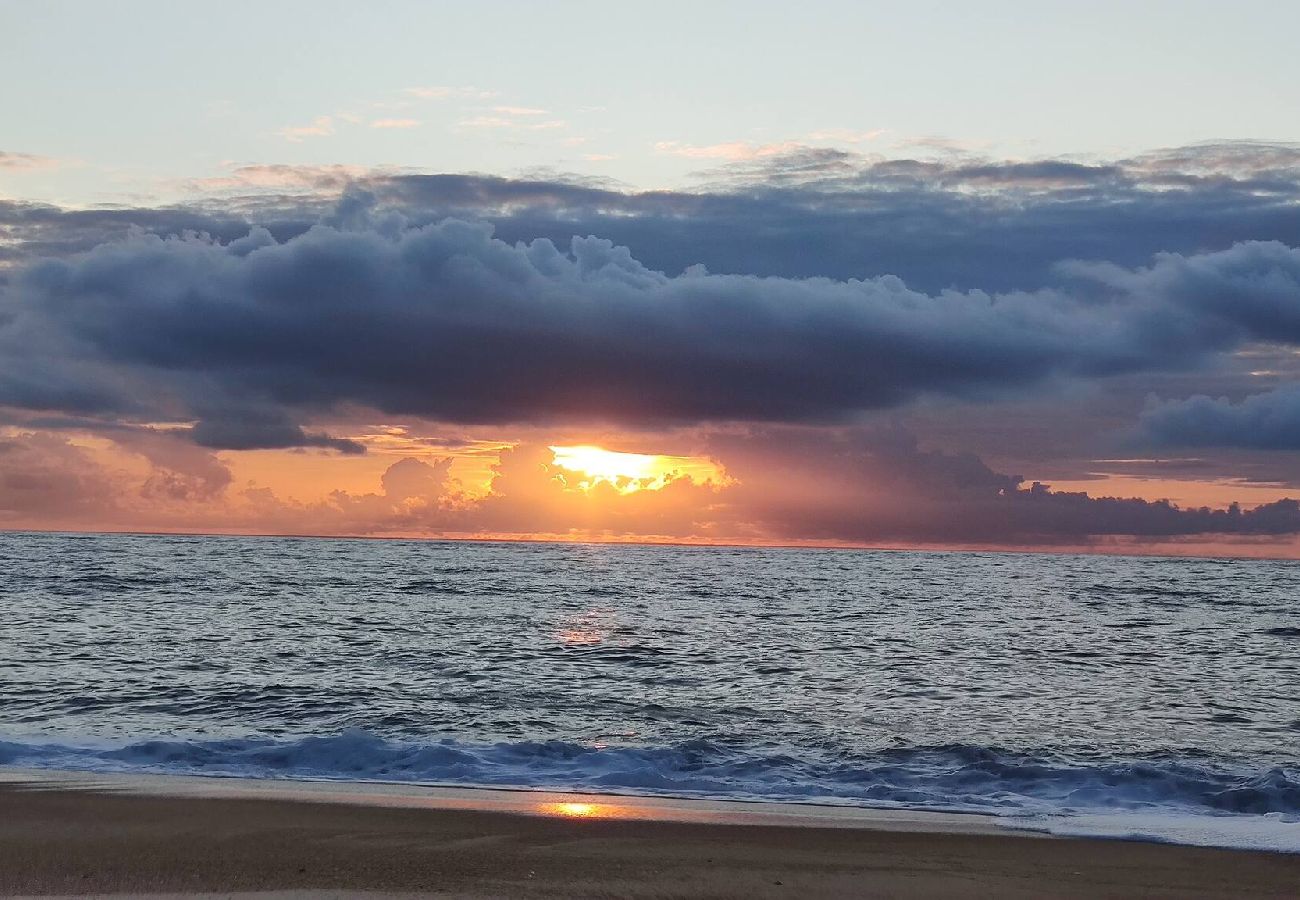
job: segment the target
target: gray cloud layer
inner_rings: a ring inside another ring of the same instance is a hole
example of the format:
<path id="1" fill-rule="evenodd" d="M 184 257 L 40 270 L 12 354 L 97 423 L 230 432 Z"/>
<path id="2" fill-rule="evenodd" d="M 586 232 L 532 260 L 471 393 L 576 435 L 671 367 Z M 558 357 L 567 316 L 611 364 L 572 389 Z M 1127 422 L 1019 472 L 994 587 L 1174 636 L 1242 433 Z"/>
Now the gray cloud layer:
<path id="1" fill-rule="evenodd" d="M 796 429 L 773 426 L 738 436 L 718 436 L 710 448 L 729 461 L 729 470 L 739 481 L 728 497 L 747 519 L 777 533 L 815 539 L 866 542 L 1000 543 L 1061 544 L 1117 535 L 1163 540 L 1209 534 L 1265 537 L 1300 533 L 1300 504 L 1288 498 L 1246 511 L 1238 509 L 1181 508 L 1168 502 L 1054 491 L 1039 482 L 1026 486 L 1021 476 L 998 473 L 974 455 L 925 449 L 906 432 L 871 429 Z"/>
<path id="2" fill-rule="evenodd" d="M 1239 448 L 1265 450 L 1300 450 L 1300 385 L 1293 384 L 1266 393 L 1251 395 L 1236 403 L 1224 398 L 1214 399 L 1205 395 L 1197 395 L 1184 400 L 1152 404 L 1141 416 L 1139 431 L 1142 440 L 1158 446 Z"/>
<path id="3" fill-rule="evenodd" d="M 893 274 L 919 290 L 934 292 L 951 286 L 1001 291 L 1036 287 L 1050 281 L 1053 266 L 1062 259 L 1104 260 L 1128 267 L 1142 265 L 1158 251 L 1190 254 L 1223 249 L 1243 240 L 1273 240 L 1300 246 L 1300 148 L 1291 145 L 1234 143 L 1194 146 L 1099 164 L 1051 160 L 1020 162 L 952 158 L 941 160 L 884 159 L 831 150 L 806 149 L 766 159 L 758 167 L 721 170 L 705 190 L 632 193 L 568 180 L 514 180 L 481 176 L 375 174 L 350 180 L 335 167 L 250 166 L 226 180 L 237 186 L 282 183 L 287 193 L 268 191 L 211 198 L 178 208 L 62 210 L 46 205 L 0 202 L 0 251 L 0 263 L 89 249 L 136 226 L 165 235 L 195 229 L 229 241 L 262 224 L 283 241 L 324 218 L 341 225 L 371 208 L 399 210 L 413 224 L 427 224 L 451 217 L 491 222 L 508 243 L 544 237 L 563 247 L 573 235 L 595 234 L 628 247 L 650 268 L 675 274 L 696 263 L 723 273 L 844 279 Z"/>
<path id="4" fill-rule="evenodd" d="M 848 281 L 656 272 L 605 239 L 575 238 L 563 252 L 547 239 L 513 245 L 493 238 L 488 227 L 453 221 L 412 229 L 390 219 L 351 230 L 322 226 L 280 243 L 262 228 L 229 243 L 140 237 L 27 268 L 6 290 L 0 312 L 0 404 L 35 410 L 148 420 L 198 418 L 194 439 L 211 447 L 350 446 L 299 429 L 301 417 L 351 404 L 392 413 L 471 423 L 598 419 L 632 425 L 718 421 L 831 421 L 931 394 L 969 396 L 1024 388 L 1054 377 L 1094 377 L 1197 366 L 1209 356 L 1258 340 L 1300 342 L 1300 252 L 1278 243 L 1248 243 L 1201 256 L 1161 255 L 1147 268 L 1071 264 L 1056 287 L 1031 292 L 922 294 L 895 277 Z"/>

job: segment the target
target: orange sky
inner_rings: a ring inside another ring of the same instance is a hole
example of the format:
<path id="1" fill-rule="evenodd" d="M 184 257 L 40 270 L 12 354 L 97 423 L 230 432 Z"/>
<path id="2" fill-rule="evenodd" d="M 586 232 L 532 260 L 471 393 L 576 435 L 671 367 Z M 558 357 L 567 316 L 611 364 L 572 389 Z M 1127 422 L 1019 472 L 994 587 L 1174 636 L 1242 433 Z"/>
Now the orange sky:
<path id="1" fill-rule="evenodd" d="M 833 506 L 836 495 L 852 490 L 868 508 L 875 496 L 889 509 L 891 483 L 847 487 L 814 467 L 800 473 L 749 469 L 737 478 L 721 455 L 657 454 L 654 439 L 601 434 L 586 444 L 566 433 L 564 443 L 460 437 L 440 440 L 415 436 L 405 428 L 387 426 L 355 435 L 369 450 L 363 455 L 344 455 L 324 450 L 209 451 L 178 442 L 165 443 L 167 456 L 155 447 L 143 449 L 88 435 L 59 438 L 77 466 L 94 467 L 108 485 L 100 507 L 79 505 L 75 518 L 60 518 L 49 509 L 22 510 L 0 522 L 4 527 L 452 537 L 843 546 L 993 547 L 1025 550 L 1023 544 L 994 541 L 859 539 L 781 529 L 737 502 L 746 483 L 779 505 L 806 495 L 811 506 Z M 1246 508 L 1275 501 L 1291 493 L 1283 487 L 1219 480 L 1171 480 L 1112 475 L 1088 480 L 1055 482 L 1054 490 L 1151 500 L 1170 499 L 1182 507 L 1205 506 L 1222 509 L 1235 500 Z M 1194 536 L 1176 539 L 1055 540 L 1049 549 L 1183 554 L 1295 556 L 1298 549 L 1293 539 Z M 594 440 L 599 440 L 635 453 L 604 451 Z M 31 434 L 9 429 L 10 438 L 35 439 Z"/>

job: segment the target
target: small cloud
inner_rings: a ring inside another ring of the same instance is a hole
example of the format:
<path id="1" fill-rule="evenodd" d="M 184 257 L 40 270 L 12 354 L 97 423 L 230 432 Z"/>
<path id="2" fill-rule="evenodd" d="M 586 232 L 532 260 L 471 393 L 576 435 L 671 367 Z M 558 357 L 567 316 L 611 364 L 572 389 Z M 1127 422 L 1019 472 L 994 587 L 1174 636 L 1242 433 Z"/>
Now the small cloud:
<path id="1" fill-rule="evenodd" d="M 654 145 L 655 152 L 694 159 L 718 159 L 730 161 L 744 161 L 776 156 L 789 153 L 800 148 L 800 144 L 788 142 L 760 145 L 749 142 L 740 141 L 701 146 L 681 143 L 677 141 L 661 141 Z"/>
<path id="2" fill-rule="evenodd" d="M 371 171 L 363 167 L 346 165 L 299 166 L 279 164 L 241 165 L 232 169 L 229 174 L 217 177 L 194 179 L 184 182 L 184 186 L 193 191 L 271 190 L 337 191 L 352 181 L 362 177 Z"/>
<path id="3" fill-rule="evenodd" d="M 464 120 L 457 123 L 457 127 L 461 129 L 485 129 L 508 128 L 516 125 L 515 121 L 499 116 L 480 116 Z"/>
<path id="4" fill-rule="evenodd" d="M 452 96 L 454 89 L 447 87 L 412 87 L 405 89 L 404 93 L 423 99 L 443 99 Z"/>
<path id="5" fill-rule="evenodd" d="M 497 92 L 473 87 L 426 86 L 424 87 L 411 87 L 404 90 L 408 95 L 427 100 L 460 98 L 465 99 L 490 99 L 497 96 Z"/>
<path id="6" fill-rule="evenodd" d="M 583 154 L 582 159 L 589 162 L 600 162 L 614 160 L 620 158 L 616 155 L 608 154 Z"/>
<path id="7" fill-rule="evenodd" d="M 513 106 L 497 106 L 492 108 L 492 111 L 501 115 L 510 116 L 533 116 L 546 115 L 549 111 L 544 109 L 536 108 Z"/>
<path id="8" fill-rule="evenodd" d="M 386 118 L 372 121 L 369 127 L 379 129 L 408 129 L 416 127 L 421 124 L 419 120 L 407 118 Z"/>
<path id="9" fill-rule="evenodd" d="M 30 154 L 0 151 L 0 171 L 25 171 L 57 168 L 60 162 L 52 158 Z"/>
<path id="10" fill-rule="evenodd" d="M 516 119 L 497 115 L 495 116 L 478 116 L 458 122 L 456 128 L 461 129 L 483 130 L 492 129 L 548 130 L 566 127 L 567 123 L 563 120 L 550 120 L 542 122 L 522 122 Z"/>
<path id="11" fill-rule="evenodd" d="M 310 125 L 285 127 L 276 133 L 291 142 L 300 142 L 306 138 L 332 135 L 334 131 L 334 121 L 332 116 L 318 116 Z"/>

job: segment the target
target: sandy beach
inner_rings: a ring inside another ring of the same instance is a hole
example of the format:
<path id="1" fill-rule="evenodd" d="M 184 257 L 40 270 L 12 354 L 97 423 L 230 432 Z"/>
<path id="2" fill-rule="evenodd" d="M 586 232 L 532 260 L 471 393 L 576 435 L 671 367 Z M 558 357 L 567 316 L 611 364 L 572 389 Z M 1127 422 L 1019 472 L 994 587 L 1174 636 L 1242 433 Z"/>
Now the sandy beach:
<path id="1" fill-rule="evenodd" d="M 1061 839 L 999 831 L 978 817 L 910 815 L 858 816 L 793 809 L 788 817 L 766 805 L 746 811 L 744 804 L 576 799 L 511 792 L 373 790 L 358 795 L 328 784 L 291 788 L 206 779 L 126 779 L 13 775 L 0 788 L 0 890 L 6 895 L 168 894 L 229 896 L 246 893 L 349 896 L 362 892 L 402 896 L 499 897 L 759 898 L 850 897 L 1294 897 L 1300 885 L 1300 856 L 1113 841 Z"/>

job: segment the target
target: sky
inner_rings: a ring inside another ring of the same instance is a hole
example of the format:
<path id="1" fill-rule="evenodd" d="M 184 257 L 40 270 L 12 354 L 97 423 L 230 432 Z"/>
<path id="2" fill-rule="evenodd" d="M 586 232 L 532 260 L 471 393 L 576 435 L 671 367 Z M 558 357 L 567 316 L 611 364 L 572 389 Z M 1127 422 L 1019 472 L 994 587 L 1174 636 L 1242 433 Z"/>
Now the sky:
<path id="1" fill-rule="evenodd" d="M 237 3 L 196 10 L 156 2 L 0 4 L 0 527 L 1034 549 L 1298 556 L 1300 542 L 1300 117 L 1300 61 L 1288 46 L 1300 14 L 1294 3 L 888 4 L 550 4 Z"/>

